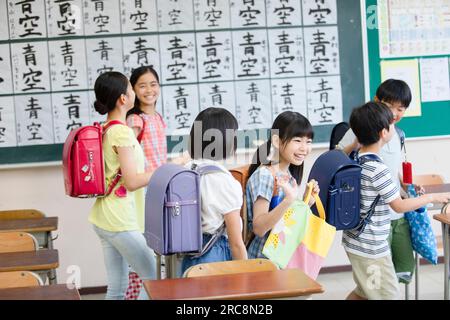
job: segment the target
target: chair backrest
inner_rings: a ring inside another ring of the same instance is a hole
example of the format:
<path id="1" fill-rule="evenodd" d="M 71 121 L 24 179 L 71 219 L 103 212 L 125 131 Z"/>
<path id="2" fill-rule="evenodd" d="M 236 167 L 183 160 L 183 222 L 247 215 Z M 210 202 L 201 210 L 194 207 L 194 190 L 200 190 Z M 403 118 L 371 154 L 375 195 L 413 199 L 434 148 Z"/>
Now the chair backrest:
<path id="1" fill-rule="evenodd" d="M 0 211 L 0 220 L 22 219 L 35 219 L 44 218 L 45 214 L 42 212 L 38 210 L 32 209 L 20 209 L 18 210 L 8 210 Z"/>
<path id="2" fill-rule="evenodd" d="M 443 184 L 444 182 L 444 180 L 442 176 L 438 174 L 423 174 L 421 175 L 414 175 L 413 178 L 413 183 L 419 185 L 424 185 Z"/>
<path id="3" fill-rule="evenodd" d="M 198 264 L 191 267 L 185 271 L 183 277 L 195 277 L 217 275 L 227 274 L 242 273 L 253 272 L 268 271 L 277 270 L 278 268 L 273 262 L 267 259 L 250 259 L 246 260 L 237 260 L 217 262 L 207 263 Z"/>
<path id="4" fill-rule="evenodd" d="M 9 272 L 0 272 L 0 289 L 26 287 L 42 286 L 43 282 L 39 275 L 33 272 L 29 271 L 11 271 Z"/>
<path id="5" fill-rule="evenodd" d="M 39 246 L 37 241 L 35 237 L 29 233 L 23 232 L 0 232 L 0 253 L 23 252 L 30 251 L 34 251 L 38 250 Z"/>

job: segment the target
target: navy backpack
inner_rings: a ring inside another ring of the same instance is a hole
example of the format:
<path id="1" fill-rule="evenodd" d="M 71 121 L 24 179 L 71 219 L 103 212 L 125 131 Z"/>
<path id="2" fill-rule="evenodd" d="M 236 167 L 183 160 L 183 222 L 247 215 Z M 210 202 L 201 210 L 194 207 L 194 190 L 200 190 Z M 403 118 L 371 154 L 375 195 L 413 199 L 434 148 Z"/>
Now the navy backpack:
<path id="1" fill-rule="evenodd" d="M 355 160 L 352 159 L 343 152 L 339 150 L 330 150 L 320 155 L 313 165 L 308 180 L 314 179 L 318 182 L 320 189 L 319 196 L 325 207 L 326 217 L 326 221 L 330 224 L 336 227 L 336 230 L 346 230 L 357 229 L 359 233 L 363 231 L 365 226 L 370 220 L 379 199 L 379 195 L 375 200 L 368 212 L 363 219 L 360 215 L 360 196 L 361 174 L 361 164 L 370 161 L 381 161 L 377 156 L 372 154 L 366 155 Z"/>

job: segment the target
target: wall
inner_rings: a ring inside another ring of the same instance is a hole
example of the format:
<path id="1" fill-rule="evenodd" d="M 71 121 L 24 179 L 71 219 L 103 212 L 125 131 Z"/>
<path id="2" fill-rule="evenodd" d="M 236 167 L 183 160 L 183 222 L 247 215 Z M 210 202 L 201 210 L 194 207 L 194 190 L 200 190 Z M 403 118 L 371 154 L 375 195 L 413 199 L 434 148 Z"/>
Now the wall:
<path id="1" fill-rule="evenodd" d="M 60 266 L 57 271 L 58 283 L 64 283 L 73 272 L 73 266 L 79 266 L 81 273 L 81 287 L 106 286 L 106 275 L 99 241 L 87 219 L 89 211 L 94 201 L 93 199 L 74 199 L 65 195 L 61 168 L 60 164 L 48 166 L 21 168 L 7 168 L 0 169 L 0 210 L 27 208 L 33 208 L 41 210 L 49 216 L 59 216 L 58 238 L 55 242 L 55 248 L 59 250 Z M 430 140 L 407 140 L 408 160 L 413 163 L 414 174 L 439 173 L 443 175 L 446 181 L 450 181 L 450 169 L 448 165 L 448 158 L 450 154 L 450 137 Z M 325 262 L 325 266 L 337 266 L 349 264 L 341 244 L 341 232 L 338 232 L 329 255 Z M 306 162 L 306 176 L 315 159 L 324 151 L 326 147 L 316 146 Z M 437 236 L 441 234 L 440 224 L 433 222 L 434 228 Z M 238 165 L 243 164 L 244 155 L 238 156 Z"/>

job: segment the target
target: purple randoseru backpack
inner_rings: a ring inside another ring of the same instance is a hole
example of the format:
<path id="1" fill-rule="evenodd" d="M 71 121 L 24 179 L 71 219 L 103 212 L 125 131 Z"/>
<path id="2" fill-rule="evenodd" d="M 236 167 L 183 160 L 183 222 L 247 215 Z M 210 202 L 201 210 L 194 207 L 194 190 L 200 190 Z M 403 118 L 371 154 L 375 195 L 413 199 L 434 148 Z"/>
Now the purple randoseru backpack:
<path id="1" fill-rule="evenodd" d="M 202 245 L 201 213 L 200 206 L 200 176 L 204 174 L 216 171 L 220 171 L 220 168 L 212 165 L 203 166 L 199 167 L 195 170 L 190 170 L 182 166 L 168 163 L 161 166 L 154 172 L 149 182 L 146 195 L 145 212 L 145 230 L 144 235 L 150 248 L 160 255 L 167 255 L 177 253 L 197 253 L 202 251 Z"/>

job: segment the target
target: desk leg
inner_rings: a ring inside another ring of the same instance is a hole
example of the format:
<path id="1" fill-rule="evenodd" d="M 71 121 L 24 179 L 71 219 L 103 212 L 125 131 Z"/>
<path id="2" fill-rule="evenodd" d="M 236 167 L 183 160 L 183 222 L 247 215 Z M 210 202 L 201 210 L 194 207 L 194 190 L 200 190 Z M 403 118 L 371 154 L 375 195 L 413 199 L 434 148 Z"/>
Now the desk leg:
<path id="1" fill-rule="evenodd" d="M 52 284 L 57 284 L 57 277 L 55 268 L 48 271 L 49 283 Z M 49 250 L 53 249 L 53 241 L 51 235 L 51 231 L 47 231 L 49 232 L 46 232 L 46 241 L 47 247 Z"/>
<path id="2" fill-rule="evenodd" d="M 442 223 L 443 244 L 444 246 L 444 296 L 444 300 L 449 300 L 449 248 L 450 244 L 449 233 L 449 225 L 444 223 Z"/>
<path id="3" fill-rule="evenodd" d="M 161 278 L 161 255 L 157 254 L 156 255 L 156 278 L 157 280 L 161 280 L 162 276 Z"/>

